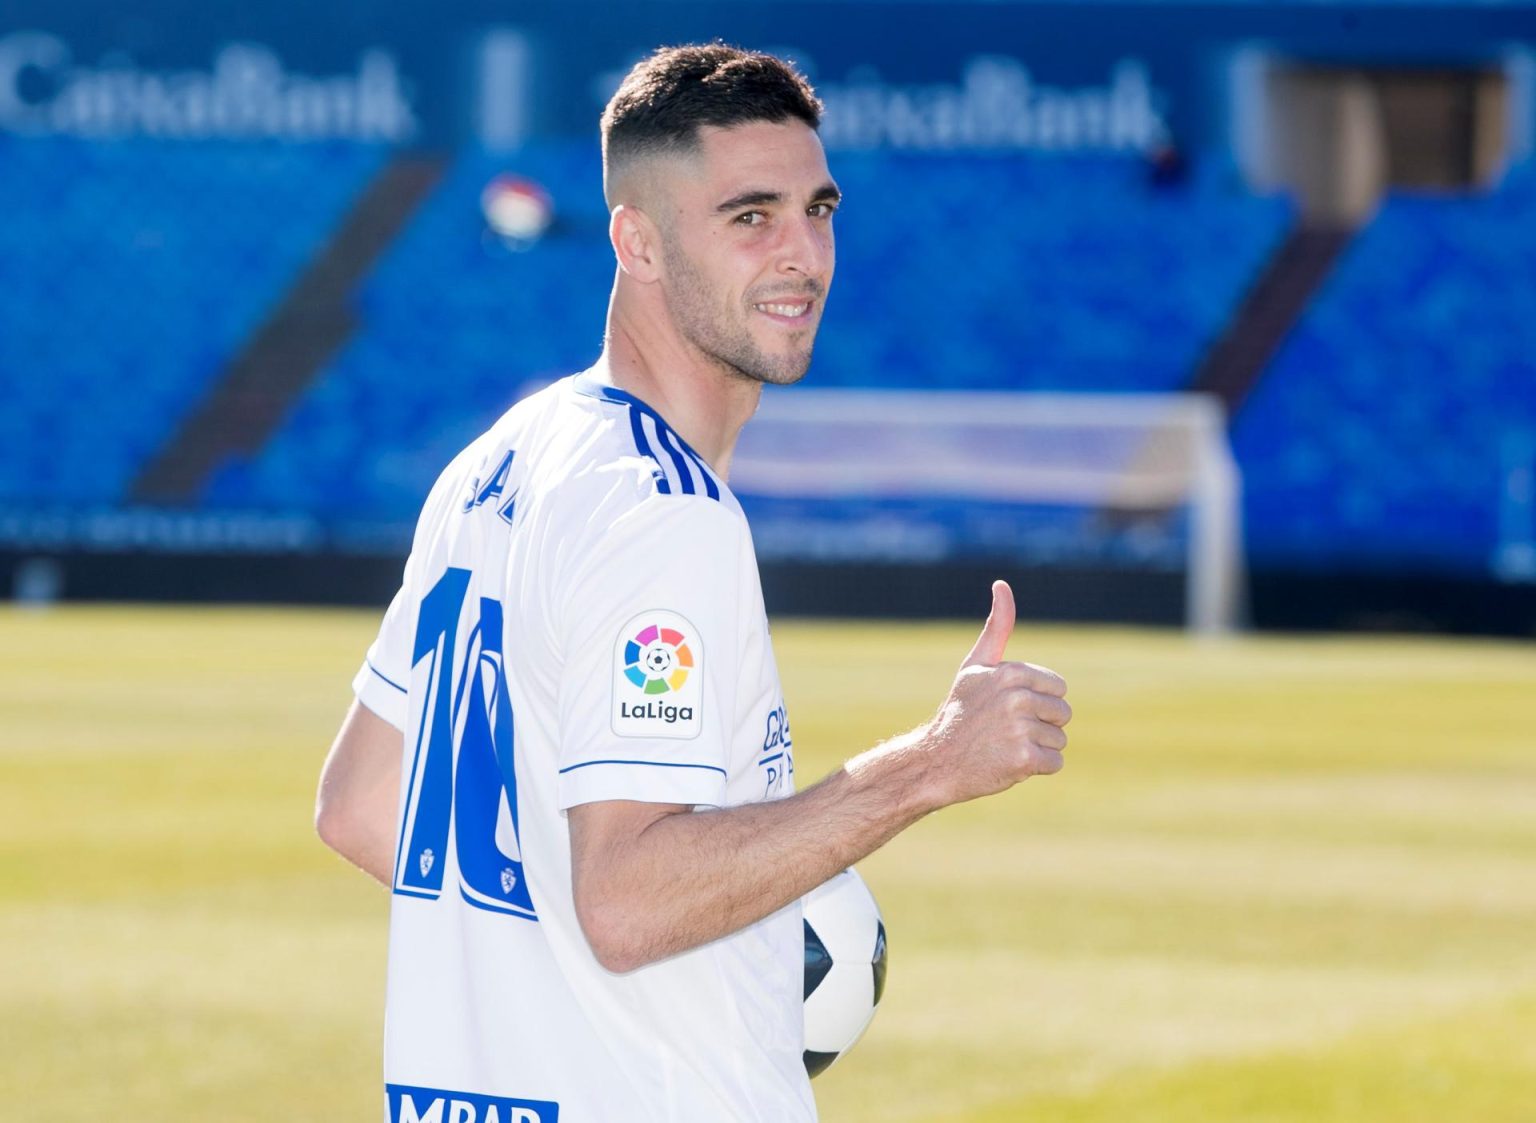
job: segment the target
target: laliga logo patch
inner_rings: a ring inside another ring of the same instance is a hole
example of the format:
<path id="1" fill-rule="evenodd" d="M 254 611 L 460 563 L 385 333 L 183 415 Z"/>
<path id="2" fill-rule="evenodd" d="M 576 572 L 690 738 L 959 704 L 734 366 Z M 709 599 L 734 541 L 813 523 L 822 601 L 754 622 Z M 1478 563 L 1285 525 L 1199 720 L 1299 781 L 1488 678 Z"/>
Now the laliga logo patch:
<path id="1" fill-rule="evenodd" d="M 643 628 L 625 644 L 625 676 L 649 696 L 679 690 L 686 682 L 689 671 L 694 665 L 692 653 L 682 632 L 672 628 L 661 627 L 653 623 Z"/>
<path id="2" fill-rule="evenodd" d="M 701 707 L 704 652 L 698 630 L 685 618 L 674 612 L 654 610 L 635 617 L 621 628 L 614 647 L 612 729 L 617 735 L 627 737 L 693 739 L 702 729 Z"/>

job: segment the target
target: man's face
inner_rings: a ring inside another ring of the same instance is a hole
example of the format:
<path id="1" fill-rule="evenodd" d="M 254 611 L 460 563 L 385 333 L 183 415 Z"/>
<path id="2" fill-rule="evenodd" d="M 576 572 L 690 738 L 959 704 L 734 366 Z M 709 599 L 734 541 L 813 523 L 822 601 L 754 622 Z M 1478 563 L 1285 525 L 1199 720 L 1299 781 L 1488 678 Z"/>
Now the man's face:
<path id="1" fill-rule="evenodd" d="M 661 283 L 674 321 L 684 338 L 730 374 L 765 383 L 790 384 L 804 377 L 835 264 L 832 216 L 840 195 L 830 176 L 818 135 L 803 123 L 794 119 L 781 123 L 755 122 L 726 129 L 708 126 L 699 131 L 700 150 L 693 159 L 679 161 L 666 179 L 668 213 L 661 217 L 664 271 Z"/>

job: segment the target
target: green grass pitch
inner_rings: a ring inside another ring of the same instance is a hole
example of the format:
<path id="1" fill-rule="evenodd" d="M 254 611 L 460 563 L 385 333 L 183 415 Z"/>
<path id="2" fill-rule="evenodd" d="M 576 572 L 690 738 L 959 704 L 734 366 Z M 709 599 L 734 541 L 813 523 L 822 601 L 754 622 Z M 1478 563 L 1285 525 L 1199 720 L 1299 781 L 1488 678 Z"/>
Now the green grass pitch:
<path id="1" fill-rule="evenodd" d="M 1372 1123 L 1514 1123 L 1536 1118 L 1536 649 L 1527 644 L 1399 638 L 1249 638 L 1203 643 L 1173 632 L 1035 627 L 1021 624 L 1009 652 L 1064 672 L 1077 713 L 1066 771 L 926 820 L 861 866 L 887 915 L 892 961 L 884 1006 L 864 1042 L 815 1084 L 828 1123 Z M 377 1120 L 387 895 L 322 849 L 310 828 L 314 781 L 378 614 L 334 611 L 67 607 L 37 614 L 0 610 L 0 1093 L 4 1116 L 41 1123 L 134 1118 L 167 1123 Z M 975 633 L 972 627 L 826 624 L 780 620 L 775 629 L 802 785 L 881 737 L 918 723 L 938 700 Z"/>

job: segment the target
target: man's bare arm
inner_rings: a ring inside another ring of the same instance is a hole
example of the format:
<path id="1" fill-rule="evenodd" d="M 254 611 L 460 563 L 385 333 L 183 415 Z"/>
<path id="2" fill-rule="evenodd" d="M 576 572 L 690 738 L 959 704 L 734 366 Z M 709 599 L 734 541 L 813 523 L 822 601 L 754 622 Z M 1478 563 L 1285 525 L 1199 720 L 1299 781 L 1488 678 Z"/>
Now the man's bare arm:
<path id="1" fill-rule="evenodd" d="M 402 733 L 354 699 L 323 767 L 316 803 L 316 828 L 323 842 L 387 886 L 392 883 L 402 747 Z"/>
<path id="2" fill-rule="evenodd" d="M 922 727 L 868 751 L 816 785 L 788 799 L 692 814 L 687 807 L 615 801 L 578 805 L 569 811 L 575 901 L 580 922 L 599 961 L 611 971 L 628 971 L 726 935 L 776 911 L 870 853 L 928 813 L 948 805 L 1003 791 L 1027 777 L 1060 770 L 1070 712 L 1062 679 L 1044 668 L 1001 660 L 1015 618 L 1011 589 L 998 581 L 988 621 L 936 716 Z"/>

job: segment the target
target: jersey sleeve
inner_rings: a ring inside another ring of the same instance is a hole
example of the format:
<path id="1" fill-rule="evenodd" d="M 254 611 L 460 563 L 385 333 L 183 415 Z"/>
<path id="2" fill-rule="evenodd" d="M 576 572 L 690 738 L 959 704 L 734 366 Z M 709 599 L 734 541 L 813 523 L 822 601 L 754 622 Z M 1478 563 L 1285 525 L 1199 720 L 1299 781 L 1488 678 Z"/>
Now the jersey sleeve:
<path id="1" fill-rule="evenodd" d="M 739 665 L 739 584 L 745 536 L 740 516 L 718 502 L 700 497 L 655 496 L 634 507 L 597 534 L 565 590 L 560 642 L 558 802 L 561 810 L 586 802 L 620 800 L 718 806 L 724 804 Z"/>
<path id="2" fill-rule="evenodd" d="M 408 561 L 404 578 L 384 617 L 381 627 L 352 683 L 353 690 L 358 700 L 372 712 L 403 731 L 407 723 L 408 705 L 407 691 L 411 670 L 411 657 L 415 626 L 410 563 Z"/>

